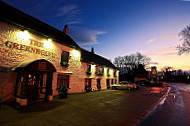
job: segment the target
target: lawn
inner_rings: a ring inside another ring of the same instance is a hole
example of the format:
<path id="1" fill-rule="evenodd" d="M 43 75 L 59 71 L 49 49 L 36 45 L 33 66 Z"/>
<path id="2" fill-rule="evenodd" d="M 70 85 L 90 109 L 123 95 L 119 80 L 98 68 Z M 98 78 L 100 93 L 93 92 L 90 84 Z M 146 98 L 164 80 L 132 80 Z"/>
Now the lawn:
<path id="1" fill-rule="evenodd" d="M 139 114 L 143 112 L 150 105 L 149 103 L 153 104 L 159 97 L 151 95 L 150 97 L 142 93 L 142 89 L 137 91 L 115 90 L 107 90 L 77 94 L 70 94 L 67 99 L 60 99 L 57 97 L 54 98 L 54 101 L 48 102 L 34 103 L 26 107 L 21 108 L 12 104 L 3 104 L 0 110 L 0 116 L 1 114 L 0 122 L 1 126 L 39 126 L 43 125 L 48 126 L 86 126 L 95 125 L 93 126 L 100 125 L 116 125 L 121 124 L 124 119 L 128 116 L 136 118 Z M 131 109 L 134 105 L 135 109 L 133 108 Z M 140 107 L 138 107 L 140 103 Z"/>

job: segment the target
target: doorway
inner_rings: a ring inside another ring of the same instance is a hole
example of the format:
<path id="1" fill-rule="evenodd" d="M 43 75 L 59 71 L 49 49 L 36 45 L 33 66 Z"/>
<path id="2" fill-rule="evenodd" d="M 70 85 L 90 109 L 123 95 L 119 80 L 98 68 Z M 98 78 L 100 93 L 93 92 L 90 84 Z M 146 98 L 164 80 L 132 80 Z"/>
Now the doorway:
<path id="1" fill-rule="evenodd" d="M 49 62 L 45 60 L 38 60 L 31 63 L 29 63 L 23 67 L 20 67 L 16 68 L 17 74 L 18 72 L 16 87 L 15 96 L 22 99 L 27 99 L 29 102 L 32 101 L 46 100 L 48 95 L 52 95 L 52 84 L 53 72 L 55 72 L 56 71 L 53 65 Z M 22 66 L 21 64 L 20 66 Z"/>

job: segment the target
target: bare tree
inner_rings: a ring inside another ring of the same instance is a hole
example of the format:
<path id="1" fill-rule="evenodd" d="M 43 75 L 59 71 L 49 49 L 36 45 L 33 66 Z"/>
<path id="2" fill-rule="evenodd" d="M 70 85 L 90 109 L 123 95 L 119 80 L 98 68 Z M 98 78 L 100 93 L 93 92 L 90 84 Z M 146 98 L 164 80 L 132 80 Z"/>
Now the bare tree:
<path id="1" fill-rule="evenodd" d="M 181 35 L 181 40 L 183 41 L 182 45 L 178 45 L 177 47 L 178 51 L 179 56 L 180 55 L 184 53 L 190 53 L 190 25 L 188 26 L 182 30 L 179 34 L 180 37 Z"/>
<path id="2" fill-rule="evenodd" d="M 114 63 L 115 65 L 123 70 L 132 71 L 136 68 L 138 68 L 138 67 L 141 63 L 144 67 L 145 66 L 149 64 L 151 60 L 150 58 L 146 56 L 141 54 L 142 53 L 136 52 L 138 53 L 128 55 L 121 57 L 122 56 L 117 57 L 114 59 Z"/>

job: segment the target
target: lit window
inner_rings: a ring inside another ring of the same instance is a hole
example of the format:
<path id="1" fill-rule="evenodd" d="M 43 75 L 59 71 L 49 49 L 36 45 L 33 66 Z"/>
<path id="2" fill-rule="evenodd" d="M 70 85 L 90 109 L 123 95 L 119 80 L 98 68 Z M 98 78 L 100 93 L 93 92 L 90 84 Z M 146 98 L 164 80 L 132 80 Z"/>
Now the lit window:
<path id="1" fill-rule="evenodd" d="M 91 75 L 91 65 L 87 65 L 87 74 L 90 75 Z"/>
<path id="2" fill-rule="evenodd" d="M 99 75 L 103 75 L 104 73 L 104 68 L 99 66 L 96 66 L 96 74 Z"/>
<path id="3" fill-rule="evenodd" d="M 61 65 L 64 66 L 68 66 L 69 64 L 68 65 L 69 59 L 69 52 L 63 51 L 62 50 L 61 59 Z"/>
<path id="4" fill-rule="evenodd" d="M 110 69 L 108 67 L 107 71 L 107 75 L 109 78 L 110 74 Z"/>

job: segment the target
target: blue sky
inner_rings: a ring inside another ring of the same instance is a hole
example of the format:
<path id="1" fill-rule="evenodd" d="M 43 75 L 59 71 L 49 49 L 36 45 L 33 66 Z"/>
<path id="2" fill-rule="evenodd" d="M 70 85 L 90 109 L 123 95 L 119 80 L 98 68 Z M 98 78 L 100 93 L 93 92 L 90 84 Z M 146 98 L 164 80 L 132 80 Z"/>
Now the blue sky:
<path id="1" fill-rule="evenodd" d="M 176 45 L 181 43 L 179 36 L 177 34 L 185 27 L 190 24 L 190 1 L 174 0 L 3 0 L 3 1 L 20 10 L 60 30 L 62 30 L 65 24 L 69 24 L 70 35 L 80 46 L 88 50 L 93 46 L 95 49 L 95 53 L 99 54 L 109 59 L 113 59 L 118 56 L 122 56 L 138 52 L 140 52 L 152 58 L 152 62 L 158 63 L 157 67 L 172 66 L 178 69 L 190 70 L 190 65 L 188 65 L 190 61 L 189 55 L 178 56 L 177 54 Z"/>

